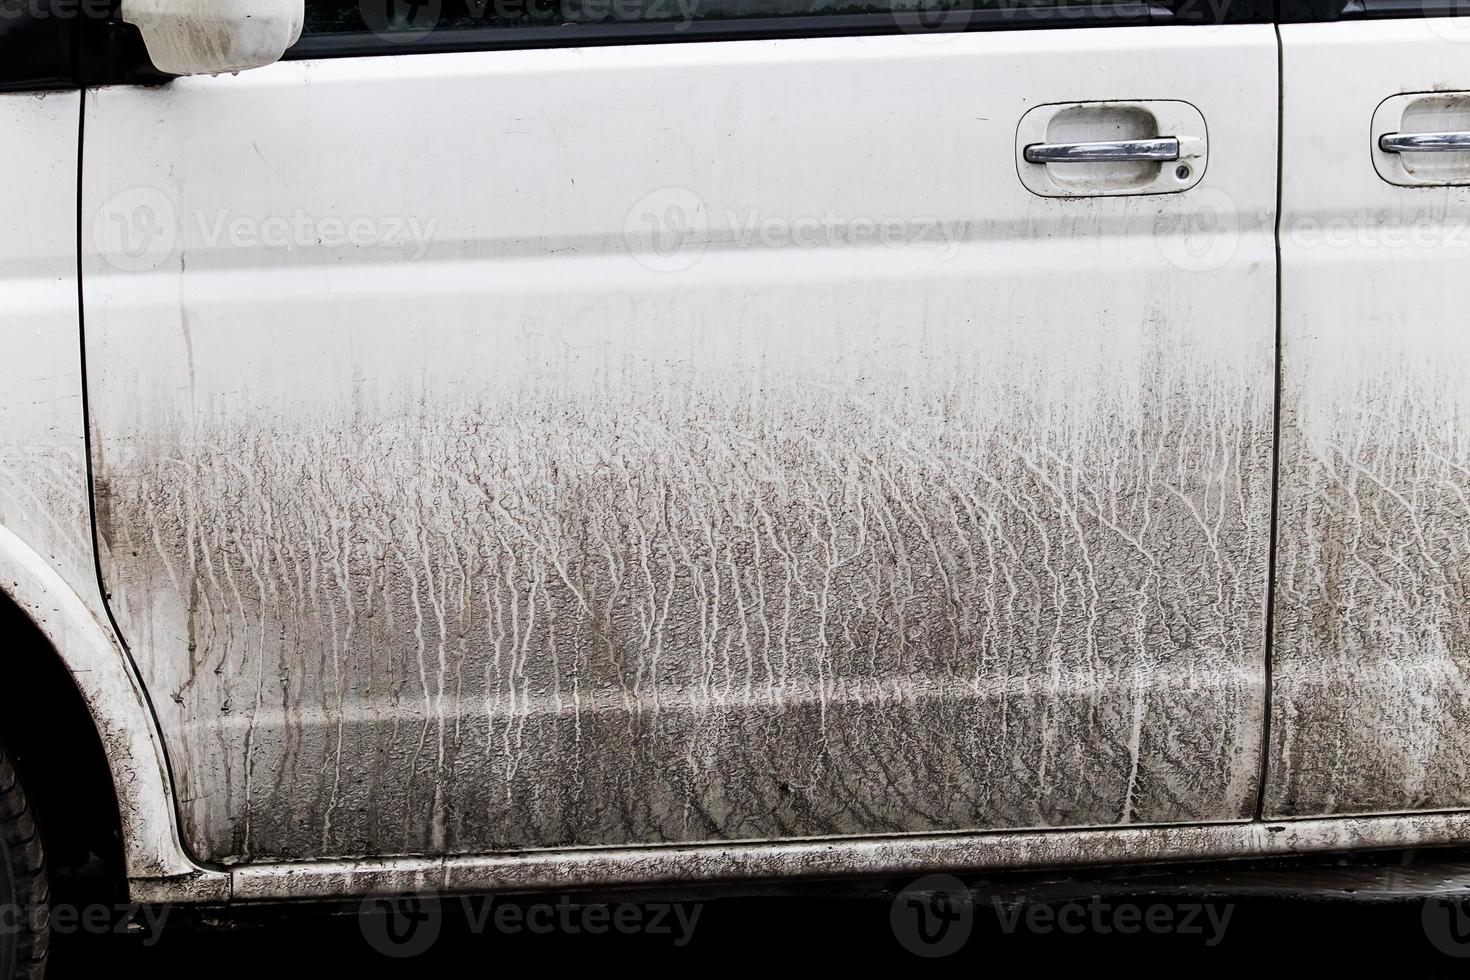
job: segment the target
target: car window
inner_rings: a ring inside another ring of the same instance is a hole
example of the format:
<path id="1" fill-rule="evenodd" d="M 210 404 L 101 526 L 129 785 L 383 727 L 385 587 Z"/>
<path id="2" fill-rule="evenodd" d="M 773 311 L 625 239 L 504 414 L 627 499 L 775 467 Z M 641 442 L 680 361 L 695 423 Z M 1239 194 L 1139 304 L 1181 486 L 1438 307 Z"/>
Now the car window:
<path id="1" fill-rule="evenodd" d="M 1139 6 L 1134 0 L 887 0 L 308 0 L 305 35 L 310 36 L 353 34 L 394 35 L 409 39 L 430 33 L 503 28 L 559 27 L 608 23 L 672 23 L 720 20 L 791 18 L 832 15 L 901 14 L 932 22 L 934 27 L 963 27 L 945 23 L 981 11 L 993 13 L 1012 11 L 1019 15 L 1038 8 Z"/>

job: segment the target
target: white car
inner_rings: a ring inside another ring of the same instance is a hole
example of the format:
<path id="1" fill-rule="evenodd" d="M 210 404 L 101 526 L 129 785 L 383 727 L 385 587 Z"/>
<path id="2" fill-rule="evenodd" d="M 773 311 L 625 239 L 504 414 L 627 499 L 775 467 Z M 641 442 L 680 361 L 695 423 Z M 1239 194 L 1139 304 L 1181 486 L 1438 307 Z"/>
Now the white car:
<path id="1" fill-rule="evenodd" d="M 7 641 L 0 659 L 0 905 L 28 910 L 0 939 L 0 978 L 39 976 L 46 953 L 46 867 L 102 858 L 139 902 L 231 906 L 275 900 L 1008 870 L 1470 844 L 1470 20 L 1433 3 L 911 0 L 29 0 L 0 8 L 0 567 Z"/>

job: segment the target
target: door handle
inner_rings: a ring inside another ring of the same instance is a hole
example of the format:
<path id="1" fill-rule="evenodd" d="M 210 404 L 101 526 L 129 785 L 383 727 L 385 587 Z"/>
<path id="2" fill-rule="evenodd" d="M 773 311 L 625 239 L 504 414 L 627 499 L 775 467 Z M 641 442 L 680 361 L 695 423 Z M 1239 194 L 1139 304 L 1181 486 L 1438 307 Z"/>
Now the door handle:
<path id="1" fill-rule="evenodd" d="M 1157 100 L 1151 101 L 1050 103 L 1032 107 L 1022 117 L 1017 127 L 1013 152 L 1020 182 L 1031 192 L 1043 197 L 1070 198 L 1184 193 L 1199 184 L 1208 164 L 1208 133 L 1204 117 L 1197 108 L 1183 101 Z"/>
<path id="2" fill-rule="evenodd" d="M 1024 160 L 1033 164 L 1072 163 L 1171 162 L 1179 160 L 1181 154 L 1180 141 L 1176 136 L 1146 139 L 1069 143 L 1038 143 L 1024 147 Z"/>
<path id="3" fill-rule="evenodd" d="M 1379 140 L 1379 147 L 1383 152 L 1392 153 L 1421 152 L 1470 152 L 1470 132 L 1431 132 L 1427 133 L 1391 133 L 1382 135 Z"/>
<path id="4" fill-rule="evenodd" d="M 1404 187 L 1427 186 L 1470 186 L 1470 104 L 1470 91 L 1437 91 L 1394 95 L 1385 99 L 1373 113 L 1369 142 L 1372 163 L 1378 175 L 1389 184 Z"/>

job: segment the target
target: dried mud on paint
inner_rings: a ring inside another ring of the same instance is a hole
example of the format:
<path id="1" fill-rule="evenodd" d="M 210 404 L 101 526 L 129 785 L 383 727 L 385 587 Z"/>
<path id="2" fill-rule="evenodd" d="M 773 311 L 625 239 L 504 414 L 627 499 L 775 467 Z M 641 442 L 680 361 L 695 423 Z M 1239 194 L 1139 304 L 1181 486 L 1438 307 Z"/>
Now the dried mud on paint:
<path id="1" fill-rule="evenodd" d="M 342 407 L 159 435 L 110 468 L 109 574 L 164 716 L 189 836 L 211 860 L 232 860 L 1171 821 L 1248 815 L 1258 772 L 1271 421 L 1268 394 L 1250 388 L 1255 363 L 1180 370 L 1178 351 L 1156 350 L 1141 363 L 1092 365 L 1066 398 L 959 349 L 912 372 L 879 369 L 845 376 L 808 364 L 668 376 L 631 363 L 604 384 L 530 377 L 468 399 L 363 413 Z"/>

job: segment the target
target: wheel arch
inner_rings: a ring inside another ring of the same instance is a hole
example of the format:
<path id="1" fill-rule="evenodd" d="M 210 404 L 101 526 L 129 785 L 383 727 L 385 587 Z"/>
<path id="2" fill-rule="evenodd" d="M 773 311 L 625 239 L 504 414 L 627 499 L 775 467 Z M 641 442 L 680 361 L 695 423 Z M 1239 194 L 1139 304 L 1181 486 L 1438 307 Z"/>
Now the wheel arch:
<path id="1" fill-rule="evenodd" d="M 53 656 L 64 666 L 84 704 L 105 757 L 116 801 L 123 862 L 131 895 L 135 901 L 225 900 L 227 876 L 207 872 L 192 860 L 183 845 L 163 742 L 148 702 L 130 661 L 109 625 L 98 621 L 83 599 L 44 558 L 8 529 L 0 525 L 0 591 L 43 641 L 33 653 L 23 644 L 12 644 L 10 656 Z M 18 674 L 19 665 L 0 662 L 0 676 Z"/>

